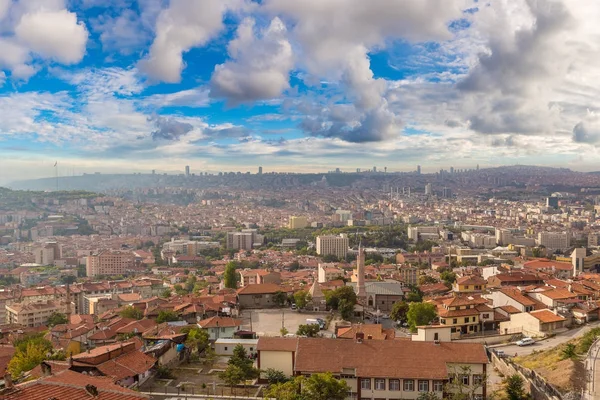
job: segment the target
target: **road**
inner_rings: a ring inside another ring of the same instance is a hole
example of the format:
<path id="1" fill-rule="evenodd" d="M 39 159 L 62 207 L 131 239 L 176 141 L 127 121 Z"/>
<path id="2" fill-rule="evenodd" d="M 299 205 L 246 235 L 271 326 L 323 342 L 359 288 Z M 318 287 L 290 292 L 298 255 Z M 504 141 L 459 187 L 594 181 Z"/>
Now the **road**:
<path id="1" fill-rule="evenodd" d="M 575 338 L 582 336 L 592 328 L 600 326 L 600 321 L 597 321 L 578 328 L 574 328 L 550 338 L 539 341 L 532 345 L 520 347 L 515 344 L 496 346 L 493 347 L 504 351 L 509 356 L 513 356 L 516 354 L 520 356 L 530 354 L 534 351 L 542 351 L 551 348 Z"/>
<path id="2" fill-rule="evenodd" d="M 596 400 L 600 399 L 600 361 L 599 357 L 600 351 L 600 341 L 597 340 L 592 346 L 588 352 L 585 364 L 588 376 L 586 388 L 582 397 L 585 400 Z"/>

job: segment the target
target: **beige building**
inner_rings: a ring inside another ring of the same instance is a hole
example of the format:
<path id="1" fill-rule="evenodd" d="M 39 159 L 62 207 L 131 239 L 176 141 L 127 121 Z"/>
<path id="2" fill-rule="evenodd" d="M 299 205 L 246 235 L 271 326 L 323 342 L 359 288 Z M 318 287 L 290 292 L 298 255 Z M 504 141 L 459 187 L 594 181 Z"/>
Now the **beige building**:
<path id="1" fill-rule="evenodd" d="M 349 240 L 347 234 L 340 234 L 339 236 L 335 235 L 331 235 L 319 236 L 316 239 L 316 248 L 317 254 L 322 255 L 334 255 L 340 259 L 345 259 L 348 251 L 349 244 Z"/>
<path id="2" fill-rule="evenodd" d="M 13 324 L 18 324 L 29 327 L 35 327 L 43 325 L 46 325 L 49 318 L 54 312 L 65 313 L 67 309 L 66 304 L 53 301 L 49 301 L 45 302 L 41 302 L 25 304 L 26 303 L 14 303 L 10 305 L 6 305 L 6 323 Z"/>
<path id="3" fill-rule="evenodd" d="M 134 256 L 131 252 L 117 251 L 102 251 L 86 258 L 86 272 L 88 277 L 92 277 L 100 275 L 118 275 L 126 273 L 130 268 L 134 266 Z"/>
<path id="4" fill-rule="evenodd" d="M 341 268 L 337 268 L 335 263 L 318 263 L 318 283 L 324 283 L 336 279 L 341 276 L 345 276 L 345 272 Z"/>
<path id="5" fill-rule="evenodd" d="M 553 334 L 555 330 L 563 328 L 566 320 L 563 316 L 558 315 L 547 309 L 533 311 L 514 314 L 510 315 L 510 321 L 502 322 L 500 324 L 500 332 L 503 334 L 511 334 L 519 332 L 527 336 L 535 337 L 539 337 Z"/>
<path id="6" fill-rule="evenodd" d="M 565 232 L 540 232 L 538 235 L 538 245 L 542 245 L 547 248 L 552 249 L 567 249 L 570 245 L 570 237 L 569 233 Z"/>
<path id="7" fill-rule="evenodd" d="M 308 221 L 306 217 L 302 216 L 291 216 L 289 219 L 289 223 L 288 225 L 289 229 L 303 229 L 307 227 L 308 225 Z"/>
<path id="8" fill-rule="evenodd" d="M 35 263 L 46 266 L 47 265 L 53 265 L 54 261 L 61 258 L 62 253 L 60 245 L 56 242 L 47 242 L 42 246 L 34 249 L 33 251 L 35 258 Z"/>
<path id="9" fill-rule="evenodd" d="M 438 342 L 385 340 L 365 340 L 360 333 L 354 340 L 349 340 L 314 338 L 259 338 L 258 349 L 258 367 L 262 370 L 273 368 L 283 371 L 289 376 L 293 374 L 307 376 L 316 373 L 331 372 L 336 378 L 345 380 L 350 389 L 348 399 L 416 399 L 424 393 L 435 393 L 440 399 L 447 390 L 453 391 L 448 385 L 451 377 L 457 375 L 464 385 L 462 389 L 472 391 L 476 399 L 486 399 L 486 383 L 484 379 L 487 368 L 488 360 L 483 344 L 472 343 Z"/>
<path id="10" fill-rule="evenodd" d="M 255 236 L 254 232 L 227 232 L 227 239 L 226 244 L 228 249 L 241 250 L 252 250 Z"/>

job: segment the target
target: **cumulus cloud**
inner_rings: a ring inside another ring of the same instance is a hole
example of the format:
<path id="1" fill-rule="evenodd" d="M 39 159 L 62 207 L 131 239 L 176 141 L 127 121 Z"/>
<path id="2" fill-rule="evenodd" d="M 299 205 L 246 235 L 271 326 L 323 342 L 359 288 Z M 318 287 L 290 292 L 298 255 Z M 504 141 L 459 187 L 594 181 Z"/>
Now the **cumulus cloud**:
<path id="1" fill-rule="evenodd" d="M 172 117 L 167 117 L 155 115 L 147 119 L 154 124 L 157 129 L 151 133 L 151 137 L 155 140 L 163 140 L 176 141 L 194 129 L 193 125 L 189 123 L 180 121 Z"/>
<path id="2" fill-rule="evenodd" d="M 223 19 L 225 13 L 229 10 L 236 10 L 244 5 L 243 0 L 207 0 L 191 2 L 187 0 L 171 0 L 169 8 L 161 11 L 156 22 L 156 36 L 153 42 L 148 55 L 140 64 L 140 68 L 152 78 L 161 81 L 172 83 L 179 82 L 185 65 L 182 54 L 192 48 L 202 46 L 212 39 L 224 28 Z"/>
<path id="3" fill-rule="evenodd" d="M 262 31 L 258 38 L 255 34 L 255 20 L 247 17 L 239 26 L 237 30 L 237 37 L 229 43 L 229 54 L 232 60 L 215 67 L 211 82 L 211 96 L 227 99 L 228 103 L 233 104 L 269 99 L 279 96 L 283 91 L 289 88 L 289 73 L 293 66 L 293 56 L 292 47 L 286 36 L 287 30 L 280 18 L 274 18 L 268 27 Z"/>
<path id="4" fill-rule="evenodd" d="M 600 121 L 597 117 L 593 117 L 583 121 L 577 123 L 573 129 L 573 134 L 572 138 L 574 142 L 579 143 L 596 144 L 600 144 Z"/>

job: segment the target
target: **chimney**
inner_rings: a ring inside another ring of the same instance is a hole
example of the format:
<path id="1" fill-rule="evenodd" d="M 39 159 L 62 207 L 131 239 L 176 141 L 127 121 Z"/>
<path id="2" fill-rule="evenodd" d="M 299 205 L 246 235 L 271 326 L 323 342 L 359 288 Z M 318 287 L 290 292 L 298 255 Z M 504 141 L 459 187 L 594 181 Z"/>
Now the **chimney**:
<path id="1" fill-rule="evenodd" d="M 68 360 L 68 364 L 69 368 L 71 368 L 73 364 L 73 359 L 72 355 L 71 355 Z"/>
<path id="2" fill-rule="evenodd" d="M 86 392 L 95 398 L 96 397 L 99 395 L 99 392 L 96 386 L 89 384 L 88 383 L 85 387 Z"/>
<path id="3" fill-rule="evenodd" d="M 5 374 L 4 378 L 5 382 L 5 388 L 10 389 L 14 387 L 11 374 L 7 371 Z"/>
<path id="4" fill-rule="evenodd" d="M 357 332 L 355 336 L 357 344 L 358 343 L 362 343 L 364 340 L 364 333 L 362 332 Z"/>

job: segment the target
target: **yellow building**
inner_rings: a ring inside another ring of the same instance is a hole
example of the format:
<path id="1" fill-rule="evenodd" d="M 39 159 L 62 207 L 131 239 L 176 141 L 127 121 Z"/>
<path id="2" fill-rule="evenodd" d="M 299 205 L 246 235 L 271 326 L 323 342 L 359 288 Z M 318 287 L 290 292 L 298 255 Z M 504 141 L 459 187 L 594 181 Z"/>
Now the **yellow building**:
<path id="1" fill-rule="evenodd" d="M 302 216 L 291 216 L 289 219 L 289 229 L 303 229 L 307 227 L 308 225 L 308 221 L 306 217 Z"/>
<path id="2" fill-rule="evenodd" d="M 438 314 L 440 318 L 440 325 L 450 326 L 453 338 L 460 337 L 461 334 L 469 334 L 479 332 L 485 327 L 485 323 L 494 321 L 494 310 L 488 306 L 486 300 L 480 297 L 475 298 L 464 296 L 456 296 L 442 301 L 438 306 Z"/>
<path id="3" fill-rule="evenodd" d="M 452 286 L 453 291 L 459 293 L 473 293 L 482 292 L 486 290 L 487 285 L 487 281 L 481 277 L 474 275 L 468 275 L 457 279 Z"/>
<path id="4" fill-rule="evenodd" d="M 11 324 L 19 324 L 28 327 L 35 327 L 47 324 L 49 318 L 54 312 L 65 313 L 67 308 L 66 304 L 56 301 L 46 301 L 48 302 L 30 303 L 14 303 L 10 305 L 6 305 L 6 323 Z"/>

